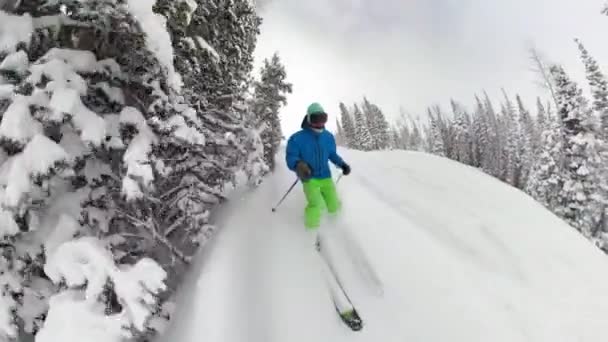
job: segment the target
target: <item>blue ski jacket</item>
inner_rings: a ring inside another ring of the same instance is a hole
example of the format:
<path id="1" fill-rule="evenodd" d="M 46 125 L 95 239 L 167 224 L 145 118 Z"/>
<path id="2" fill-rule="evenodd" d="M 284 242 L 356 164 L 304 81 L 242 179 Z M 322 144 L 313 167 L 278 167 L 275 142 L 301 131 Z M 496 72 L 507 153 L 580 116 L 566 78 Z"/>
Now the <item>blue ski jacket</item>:
<path id="1" fill-rule="evenodd" d="M 286 149 L 286 162 L 289 169 L 295 172 L 297 163 L 301 160 L 307 163 L 311 169 L 311 178 L 323 179 L 332 177 L 328 161 L 341 168 L 344 164 L 343 159 L 337 154 L 336 147 L 336 143 L 333 134 L 326 130 L 319 132 L 314 131 L 308 124 L 305 117 L 300 130 L 295 133 L 289 138 Z"/>

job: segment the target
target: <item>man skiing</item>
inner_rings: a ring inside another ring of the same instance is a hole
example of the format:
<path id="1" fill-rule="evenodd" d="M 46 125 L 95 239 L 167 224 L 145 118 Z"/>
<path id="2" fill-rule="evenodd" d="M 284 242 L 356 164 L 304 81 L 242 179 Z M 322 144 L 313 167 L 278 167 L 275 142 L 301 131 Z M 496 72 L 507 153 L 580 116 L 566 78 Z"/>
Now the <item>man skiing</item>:
<path id="1" fill-rule="evenodd" d="M 324 204 L 330 214 L 338 211 L 341 205 L 335 187 L 328 161 L 342 169 L 344 175 L 348 175 L 351 170 L 349 165 L 337 154 L 335 138 L 329 131 L 325 130 L 325 125 L 328 119 L 328 115 L 319 103 L 312 103 L 309 107 L 301 125 L 301 130 L 295 133 L 289 138 L 286 150 L 286 160 L 288 168 L 296 173 L 302 182 L 304 191 L 307 201 L 307 205 L 305 209 L 305 225 L 308 230 L 316 230 L 320 224 L 321 214 Z"/>
<path id="2" fill-rule="evenodd" d="M 343 289 L 334 272 L 330 267 L 326 247 L 321 247 L 321 238 L 317 231 L 320 224 L 322 210 L 325 205 L 329 213 L 336 213 L 341 206 L 331 174 L 328 161 L 342 169 L 344 175 L 348 175 L 351 170 L 349 165 L 337 154 L 334 135 L 324 129 L 328 116 L 321 105 L 313 102 L 309 107 L 301 125 L 301 130 L 295 133 L 289 138 L 286 150 L 286 161 L 288 168 L 296 173 L 302 183 L 307 202 L 305 209 L 305 228 L 312 233 L 317 249 L 323 257 L 322 265 L 324 270 L 336 309 L 342 320 L 353 330 L 360 330 L 362 326 L 362 321 Z"/>

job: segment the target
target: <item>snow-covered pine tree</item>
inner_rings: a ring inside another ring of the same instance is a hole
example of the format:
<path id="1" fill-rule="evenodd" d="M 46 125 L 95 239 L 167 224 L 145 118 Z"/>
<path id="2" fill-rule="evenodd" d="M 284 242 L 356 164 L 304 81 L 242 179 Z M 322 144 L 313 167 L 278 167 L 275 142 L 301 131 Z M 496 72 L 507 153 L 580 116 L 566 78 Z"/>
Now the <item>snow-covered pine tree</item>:
<path id="1" fill-rule="evenodd" d="M 488 152 L 490 143 L 489 139 L 488 124 L 488 118 L 483 104 L 478 96 L 475 96 L 476 102 L 476 106 L 473 119 L 472 130 L 473 154 L 473 160 L 475 160 L 475 167 L 480 167 L 485 173 L 491 174 L 491 165 L 490 163 L 491 157 Z"/>
<path id="2" fill-rule="evenodd" d="M 532 166 L 535 153 L 538 148 L 538 142 L 535 141 L 536 133 L 536 127 L 529 111 L 526 109 L 520 96 L 517 94 L 516 99 L 518 107 L 519 119 L 519 136 L 520 134 L 519 143 L 519 152 L 521 163 L 521 173 L 518 188 L 523 189 L 528 179 L 528 176 Z"/>
<path id="3" fill-rule="evenodd" d="M 364 112 L 367 124 L 372 140 L 372 150 L 379 150 L 388 148 L 389 142 L 389 134 L 388 132 L 389 126 L 385 116 L 381 109 L 377 105 L 372 103 L 365 97 L 364 98 L 361 107 L 362 111 Z"/>
<path id="4" fill-rule="evenodd" d="M 602 134 L 602 138 L 604 141 L 608 141 L 608 81 L 602 72 L 596 60 L 592 57 L 579 39 L 575 39 L 581 55 L 581 58 L 585 66 L 586 73 L 586 77 L 589 83 L 594 100 L 593 101 L 593 108 L 600 119 Z"/>
<path id="5" fill-rule="evenodd" d="M 359 106 L 355 103 L 353 113 L 354 111 L 355 137 L 355 145 L 357 149 L 365 151 L 371 151 L 373 148 L 373 141 L 366 121 L 365 116 Z"/>
<path id="6" fill-rule="evenodd" d="M 502 162 L 502 157 L 505 144 L 505 133 L 501 128 L 494 106 L 487 93 L 484 90 L 484 99 L 483 101 L 485 113 L 487 117 L 488 129 L 488 139 L 489 143 L 485 158 L 486 162 L 490 174 L 498 178 L 502 177 L 504 168 Z"/>
<path id="7" fill-rule="evenodd" d="M 377 135 L 375 140 L 377 149 L 383 150 L 389 148 L 390 144 L 390 129 L 389 124 L 383 112 L 376 104 L 372 104 L 372 116 L 375 123 L 374 126 L 376 130 Z"/>
<path id="8" fill-rule="evenodd" d="M 505 154 L 506 158 L 504 162 L 505 170 L 506 171 L 505 180 L 514 187 L 521 188 L 522 172 L 522 159 L 521 146 L 523 145 L 522 138 L 522 133 L 519 116 L 513 104 L 506 93 L 506 92 L 503 88 L 503 94 L 505 102 L 503 103 L 502 116 L 503 123 L 505 128 L 506 136 Z"/>
<path id="9" fill-rule="evenodd" d="M 540 148 L 531 170 L 525 191 L 549 210 L 555 212 L 560 205 L 560 198 L 559 194 L 563 186 L 562 169 L 562 161 L 563 141 L 559 123 L 555 121 L 543 131 Z"/>
<path id="10" fill-rule="evenodd" d="M 335 123 L 336 121 L 336 131 L 335 138 L 337 147 L 338 146 L 346 146 L 345 142 L 344 131 L 340 123 L 340 121 L 336 118 Z"/>
<path id="11" fill-rule="evenodd" d="M 548 121 L 548 117 L 546 109 L 542 102 L 540 97 L 537 97 L 537 106 L 536 125 L 537 129 L 535 138 L 538 144 L 536 145 L 540 147 L 542 139 L 542 135 L 545 130 L 549 128 Z"/>
<path id="12" fill-rule="evenodd" d="M 191 193 L 185 197 L 183 191 L 172 193 L 177 198 L 182 198 L 201 207 L 198 217 L 208 216 L 208 208 L 224 198 L 222 191 L 226 184 L 236 181 L 236 175 L 244 171 L 252 184 L 258 184 L 266 169 L 263 159 L 263 147 L 259 133 L 255 128 L 256 119 L 244 102 L 253 81 L 253 54 L 257 41 L 261 19 L 256 13 L 250 0 L 156 0 L 156 10 L 168 18 L 169 31 L 173 39 L 176 69 L 183 75 L 184 89 L 183 93 L 196 110 L 202 131 L 206 138 L 205 149 L 184 151 L 191 166 L 185 170 L 190 174 L 184 179 L 183 185 L 191 183 L 192 187 L 183 186 Z M 202 224 L 205 230 L 212 230 L 208 224 Z"/>
<path id="13" fill-rule="evenodd" d="M 445 149 L 442 135 L 438 126 L 436 119 L 432 115 L 429 108 L 428 112 L 430 125 L 429 130 L 430 131 L 429 138 L 430 153 L 443 157 L 445 157 Z"/>
<path id="14" fill-rule="evenodd" d="M 345 104 L 341 102 L 339 106 L 341 115 L 340 117 L 344 134 L 345 144 L 348 147 L 352 149 L 356 149 L 358 148 L 356 135 L 357 137 L 355 122 L 354 124 L 353 118 Z"/>
<path id="15" fill-rule="evenodd" d="M 559 204 L 556 209 L 556 213 L 588 238 L 593 238 L 598 234 L 606 205 L 605 172 L 599 150 L 600 146 L 599 135 L 599 125 L 580 89 L 575 82 L 571 80 L 561 66 L 551 66 L 551 72 L 555 80 L 558 105 L 558 113 L 561 125 L 561 131 L 563 142 L 563 167 L 561 177 L 563 181 L 563 187 L 559 193 Z"/>
<path id="16" fill-rule="evenodd" d="M 254 83 L 254 90 L 252 102 L 252 109 L 255 116 L 256 124 L 257 128 L 260 133 L 264 149 L 264 160 L 272 172 L 275 168 L 275 157 L 281 141 L 283 137 L 279 115 L 279 111 L 282 105 L 286 105 L 287 101 L 286 94 L 292 93 L 292 84 L 286 81 L 287 76 L 285 68 L 280 59 L 279 55 L 275 53 L 270 60 L 266 59 L 260 73 L 260 79 Z"/>
<path id="17" fill-rule="evenodd" d="M 370 150 L 379 150 L 378 143 L 378 138 L 379 134 L 378 129 L 374 116 L 375 114 L 370 101 L 365 97 L 364 97 L 360 107 L 359 107 L 363 113 L 365 120 L 367 124 L 367 128 L 369 132 L 371 141 L 370 146 L 371 144 Z"/>
<path id="18" fill-rule="evenodd" d="M 454 132 L 454 152 L 453 159 L 467 165 L 471 165 L 472 161 L 470 128 L 467 122 L 466 114 L 463 107 L 451 99 L 451 105 L 454 118 L 453 126 Z"/>
<path id="19" fill-rule="evenodd" d="M 24 16 L 2 13 L 4 21 L 13 21 L 19 34 L 3 31 L 3 41 L 16 42 L 2 51 L 0 69 L 14 76 L 3 78 L 4 103 L 0 125 L 0 144 L 4 157 L 0 168 L 4 175 L 0 190 L 4 223 L 15 223 L 19 230 L 10 229 L 11 253 L 3 253 L 0 272 L 10 278 L 12 287 L 2 283 L 3 302 L 8 294 L 12 299 L 9 315 L 14 333 L 17 324 L 27 333 L 41 335 L 40 339 L 48 341 L 85 338 L 104 320 L 107 329 L 93 339 L 113 341 L 135 334 L 142 335 L 159 329 L 160 295 L 166 291 L 166 272 L 157 265 L 167 254 L 172 259 L 183 254 L 178 243 L 163 233 L 163 229 L 149 212 L 159 200 L 160 179 L 175 178 L 177 163 L 167 163 L 160 151 L 173 151 L 201 145 L 204 137 L 187 123 L 194 110 L 177 95 L 182 88 L 181 76 L 173 69 L 171 41 L 164 27 L 164 20 L 153 13 L 151 1 L 119 2 L 111 0 L 89 2 L 61 1 L 22 1 L 13 9 Z M 88 263 L 99 265 L 102 259 L 106 266 L 93 268 L 83 278 L 73 272 L 54 271 Z M 69 329 L 55 330 L 67 313 L 75 320 Z M 72 249 L 75 235 L 90 241 L 85 248 Z M 127 292 L 122 291 L 118 283 L 125 277 L 130 278 Z M 83 250 L 104 258 L 81 256 Z M 135 265 L 134 272 L 127 275 L 127 265 Z M 0 334 L 12 335 L 4 329 Z"/>

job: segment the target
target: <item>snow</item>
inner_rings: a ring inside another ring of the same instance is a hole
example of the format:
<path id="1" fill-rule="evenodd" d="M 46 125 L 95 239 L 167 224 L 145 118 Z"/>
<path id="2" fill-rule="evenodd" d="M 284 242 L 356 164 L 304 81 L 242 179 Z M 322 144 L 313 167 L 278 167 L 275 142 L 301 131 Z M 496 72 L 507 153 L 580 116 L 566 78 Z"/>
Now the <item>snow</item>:
<path id="1" fill-rule="evenodd" d="M 605 337 L 605 318 L 608 314 L 608 298 L 603 295 L 608 284 L 608 257 L 576 231 L 522 192 L 474 169 L 440 157 L 405 151 L 361 152 L 339 149 L 354 172 L 341 179 L 337 187 L 343 206 L 341 214 L 332 219 L 324 217 L 321 233 L 332 241 L 341 276 L 364 322 L 363 330 L 355 333 L 346 328 L 336 315 L 308 232 L 303 227 L 304 196 L 299 184 L 274 214 L 270 210 L 294 181 L 295 175 L 284 168 L 284 155 L 278 155 L 278 169 L 255 190 L 234 190 L 227 205 L 221 208 L 214 223 L 221 227 L 213 239 L 203 248 L 178 298 L 177 310 L 167 331 L 158 341 L 256 342 L 299 341 L 365 342 L 372 341 L 497 341 L 598 341 Z M 352 255 L 362 255 L 379 280 L 369 273 Z M 363 253 L 347 253 L 358 245 Z"/>
<path id="2" fill-rule="evenodd" d="M 80 95 L 77 90 L 73 89 L 65 88 L 59 88 L 54 91 L 51 100 L 50 104 L 50 108 L 59 113 L 64 113 L 73 114 L 75 108 L 80 100 Z M 62 121 L 63 117 L 62 115 L 58 115 L 57 118 L 58 121 Z"/>
<path id="3" fill-rule="evenodd" d="M 80 225 L 77 220 L 73 217 L 64 213 L 63 212 L 60 216 L 55 228 L 48 236 L 45 240 L 44 243 L 45 250 L 47 255 L 52 255 L 60 245 L 73 239 L 80 229 Z"/>
<path id="4" fill-rule="evenodd" d="M 156 57 L 161 64 L 167 71 L 168 83 L 175 91 L 180 91 L 183 84 L 181 77 L 175 69 L 173 64 L 174 54 L 171 38 L 167 30 L 166 19 L 164 16 L 153 12 L 153 7 L 156 1 L 154 0 L 128 0 L 128 7 L 131 13 L 139 22 L 143 30 L 146 34 L 146 43 L 147 47 Z"/>
<path id="5" fill-rule="evenodd" d="M 196 36 L 196 38 L 201 48 L 202 48 L 207 51 L 214 57 L 217 59 L 220 59 L 220 57 L 218 53 L 215 48 L 212 47 L 205 39 L 200 36 Z"/>
<path id="6" fill-rule="evenodd" d="M 125 147 L 120 134 L 120 116 L 117 114 L 108 114 L 104 116 L 106 136 L 111 138 L 106 143 L 109 148 L 121 149 Z"/>
<path id="7" fill-rule="evenodd" d="M 177 128 L 175 130 L 173 134 L 177 137 L 192 144 L 203 145 L 205 144 L 205 139 L 204 135 L 199 132 L 196 128 L 190 127 L 186 124 L 184 117 L 179 115 L 175 115 L 169 120 L 169 124 Z"/>
<path id="8" fill-rule="evenodd" d="M 76 71 L 82 73 L 92 73 L 97 71 L 100 69 L 95 54 L 90 51 L 67 49 L 53 48 L 47 52 L 43 58 L 43 60 L 60 60 L 68 64 Z"/>
<path id="9" fill-rule="evenodd" d="M 35 64 L 30 67 L 31 75 L 27 77 L 27 81 L 33 84 L 39 84 L 43 75 L 53 80 L 46 85 L 46 89 L 51 91 L 57 88 L 62 88 L 69 84 L 70 88 L 78 90 L 81 95 L 86 95 L 88 87 L 87 88 L 87 83 L 81 76 L 76 73 L 72 67 L 63 60 L 56 59 L 52 59 L 41 64 Z"/>
<path id="10" fill-rule="evenodd" d="M 11 212 L 0 209 L 0 242 L 6 237 L 10 237 L 17 234 L 19 232 L 19 228 L 16 223 Z"/>
<path id="11" fill-rule="evenodd" d="M 3 198 L 4 204 L 10 207 L 14 207 L 18 205 L 24 195 L 31 191 L 31 182 L 30 177 L 34 176 L 43 175 L 50 171 L 58 162 L 68 162 L 69 156 L 63 148 L 48 138 L 41 134 L 36 134 L 26 146 L 23 152 L 14 157 L 11 163 L 7 179 L 10 179 L 5 190 Z"/>
<path id="12" fill-rule="evenodd" d="M 47 316 L 44 327 L 36 336 L 36 342 L 53 342 L 57 341 L 72 342 L 79 342 L 86 336 L 86 342 L 122 342 L 127 335 L 117 323 L 115 317 L 108 317 L 104 316 L 104 306 L 99 304 L 87 302 L 81 299 L 81 294 L 76 291 L 67 291 L 54 296 L 50 300 L 50 309 Z"/>
<path id="13" fill-rule="evenodd" d="M 145 330 L 147 320 L 157 301 L 157 294 L 167 288 L 164 282 L 166 275 L 165 271 L 151 259 L 143 258 L 134 265 L 120 268 L 115 265 L 110 251 L 106 249 L 101 241 L 91 237 L 85 237 L 63 243 L 51 254 L 44 268 L 45 274 L 55 283 L 64 282 L 70 288 L 86 287 L 83 298 L 74 298 L 56 303 L 51 303 L 51 310 L 57 304 L 61 309 L 65 303 L 71 307 L 84 305 L 84 311 L 95 311 L 92 307 L 96 306 L 97 300 L 104 290 L 108 281 L 112 281 L 113 289 L 122 308 L 121 312 L 107 318 L 118 327 L 128 327 L 132 326 L 141 331 Z M 47 321 L 45 325 L 52 326 L 48 330 L 65 329 L 60 322 Z M 71 334 L 79 328 L 67 327 Z M 107 326 L 100 329 L 115 332 L 111 330 L 112 326 Z M 102 316 L 90 321 L 100 322 Z M 70 295 L 70 291 L 59 296 Z M 96 314 L 104 315 L 103 310 Z"/>
<path id="14" fill-rule="evenodd" d="M 185 1 L 189 7 L 190 11 L 187 14 L 187 24 L 189 25 L 191 21 L 192 17 L 192 14 L 195 12 L 198 7 L 198 5 L 196 1 L 194 0 L 185 0 Z"/>
<path id="15" fill-rule="evenodd" d="M 30 40 L 34 29 L 32 17 L 27 13 L 23 14 L 22 16 L 14 15 L 8 13 L 0 10 L 0 52 L 7 52 L 11 53 L 16 51 L 16 48 L 19 43 L 25 43 L 29 45 Z"/>
<path id="16" fill-rule="evenodd" d="M 13 96 L 15 87 L 11 84 L 0 84 L 0 99 L 9 99 Z"/>
<path id="17" fill-rule="evenodd" d="M 119 118 L 120 124 L 133 125 L 138 129 L 138 133 L 130 143 L 123 157 L 123 159 L 127 166 L 127 174 L 123 179 L 122 192 L 126 195 L 129 200 L 140 198 L 143 194 L 140 184 L 146 187 L 153 181 L 154 177 L 152 169 L 150 165 L 148 157 L 152 149 L 152 145 L 156 143 L 157 138 L 148 125 L 142 113 L 134 107 L 125 107 L 121 112 Z"/>
<path id="18" fill-rule="evenodd" d="M 131 124 L 139 129 L 147 123 L 142 113 L 137 109 L 133 107 L 128 106 L 124 107 L 120 114 L 120 124 Z"/>
<path id="19" fill-rule="evenodd" d="M 35 135 L 42 132 L 42 126 L 39 122 L 34 120 L 31 115 L 28 103 L 23 98 L 19 98 L 12 102 L 3 115 L 0 124 L 0 138 L 10 140 L 20 144 L 25 144 Z"/>
<path id="20" fill-rule="evenodd" d="M 14 71 L 18 74 L 22 75 L 25 74 L 29 67 L 29 62 L 28 57 L 26 52 L 20 49 L 19 51 L 11 54 L 6 57 L 0 64 L 0 70 L 9 70 Z"/>

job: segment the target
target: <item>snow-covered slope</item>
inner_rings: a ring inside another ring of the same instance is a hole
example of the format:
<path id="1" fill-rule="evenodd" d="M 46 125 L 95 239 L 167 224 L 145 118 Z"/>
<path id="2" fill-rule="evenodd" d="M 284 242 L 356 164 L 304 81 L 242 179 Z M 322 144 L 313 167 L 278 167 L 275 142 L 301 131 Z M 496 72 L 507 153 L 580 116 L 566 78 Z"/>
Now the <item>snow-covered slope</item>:
<path id="1" fill-rule="evenodd" d="M 354 332 L 345 327 L 336 315 L 310 242 L 302 224 L 304 198 L 299 185 L 275 214 L 270 209 L 293 181 L 295 176 L 282 167 L 256 191 L 238 194 L 218 215 L 218 224 L 223 228 L 202 252 L 183 291 L 176 316 L 163 341 L 180 342 L 222 342 L 415 341 L 420 342 L 443 341 L 597 341 L 604 338 L 608 319 L 608 258 L 572 229 L 521 192 L 468 167 L 427 154 L 407 152 L 364 152 L 345 151 L 344 156 L 352 165 L 353 173 L 339 182 L 338 189 L 344 203 L 343 213 L 335 222 L 324 221 L 324 229 L 342 230 L 358 241 L 385 287 L 381 296 L 353 268 L 345 269 L 350 293 L 365 323 L 362 331 Z"/>

